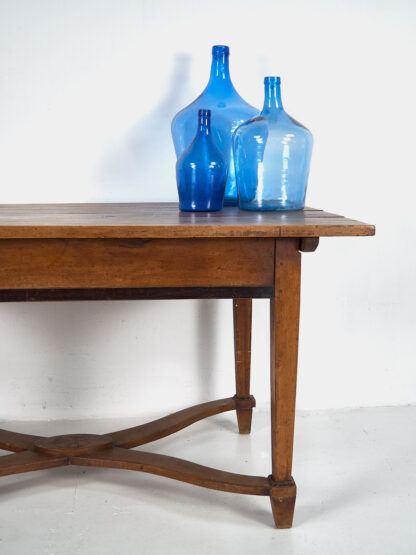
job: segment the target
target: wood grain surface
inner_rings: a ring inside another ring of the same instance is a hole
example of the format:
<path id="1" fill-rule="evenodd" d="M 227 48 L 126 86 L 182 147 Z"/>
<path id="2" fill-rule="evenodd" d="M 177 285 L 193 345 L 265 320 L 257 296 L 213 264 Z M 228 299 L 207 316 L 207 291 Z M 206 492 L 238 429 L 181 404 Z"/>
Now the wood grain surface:
<path id="1" fill-rule="evenodd" d="M 54 457 L 30 451 L 22 451 L 7 455 L 0 456 L 0 477 L 15 474 L 35 471 L 58 467 L 68 464 L 68 460 L 67 457 L 59 456 Z"/>
<path id="2" fill-rule="evenodd" d="M 191 239 L 0 239 L 0 289 L 114 288 L 213 287 L 217 286 L 246 287 L 273 286 L 274 272 L 274 240 L 269 238 L 209 238 Z"/>
<path id="3" fill-rule="evenodd" d="M 242 400 L 250 398 L 251 351 L 252 311 L 252 299 L 237 298 L 233 300 L 234 347 L 235 361 L 236 398 Z M 239 433 L 244 434 L 249 434 L 251 430 L 252 413 L 253 407 L 249 405 L 244 408 L 237 408 L 237 417 Z"/>
<path id="4" fill-rule="evenodd" d="M 162 238 L 217 237 L 308 237 L 331 236 L 362 236 L 375 234 L 374 226 L 320 210 L 309 208 L 300 211 L 282 212 L 257 212 L 241 211 L 236 207 L 226 207 L 218 212 L 202 212 L 198 213 L 180 212 L 176 203 L 85 203 L 87 204 L 0 205 L 0 238 Z"/>
<path id="5" fill-rule="evenodd" d="M 293 445 L 297 372 L 300 296 L 301 266 L 301 257 L 294 239 L 276 240 L 275 296 L 270 303 L 271 335 L 270 339 L 271 389 L 271 420 L 272 442 L 272 475 L 275 482 L 283 482 L 291 480 Z"/>
<path id="6" fill-rule="evenodd" d="M 219 470 L 169 456 L 141 451 L 137 451 L 115 447 L 107 450 L 88 455 L 71 457 L 71 464 L 85 466 L 91 466 L 109 468 L 116 468 L 140 471 L 167 477 L 199 486 L 222 491 L 253 495 L 269 495 L 271 486 L 268 478 L 257 476 L 248 476 Z"/>
<path id="7" fill-rule="evenodd" d="M 132 448 L 157 440 L 172 434 L 196 422 L 211 416 L 224 412 L 237 409 L 238 405 L 236 398 L 232 397 L 196 405 L 161 418 L 157 420 L 130 428 L 110 433 L 114 445 L 119 447 Z"/>

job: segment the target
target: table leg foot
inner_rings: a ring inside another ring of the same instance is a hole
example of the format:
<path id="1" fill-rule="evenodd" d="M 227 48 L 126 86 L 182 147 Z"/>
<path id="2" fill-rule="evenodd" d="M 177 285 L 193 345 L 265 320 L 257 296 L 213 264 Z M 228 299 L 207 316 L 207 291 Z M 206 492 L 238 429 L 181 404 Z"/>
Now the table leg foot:
<path id="1" fill-rule="evenodd" d="M 293 480 L 290 482 L 273 485 L 270 491 L 270 498 L 274 521 L 277 528 L 282 529 L 293 527 L 292 526 L 296 497 L 296 486 Z"/>
<path id="2" fill-rule="evenodd" d="M 256 404 L 255 398 L 251 395 L 245 398 L 240 398 L 235 395 L 234 398 L 236 405 L 236 410 L 239 432 L 241 434 L 249 434 L 251 430 L 251 425 L 253 408 Z"/>
<path id="3" fill-rule="evenodd" d="M 237 408 L 237 417 L 239 433 L 242 434 L 250 434 L 251 430 L 252 416 L 252 409 L 246 410 L 238 410 Z"/>

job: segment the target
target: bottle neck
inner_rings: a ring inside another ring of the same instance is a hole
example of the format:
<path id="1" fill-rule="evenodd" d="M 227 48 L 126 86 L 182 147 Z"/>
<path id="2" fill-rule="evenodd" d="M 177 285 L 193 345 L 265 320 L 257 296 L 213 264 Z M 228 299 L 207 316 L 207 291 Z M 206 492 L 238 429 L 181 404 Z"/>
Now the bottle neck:
<path id="1" fill-rule="evenodd" d="M 211 118 L 210 114 L 203 113 L 205 114 L 199 114 L 198 117 L 198 121 L 197 136 L 200 137 L 209 136 L 211 133 Z"/>
<path id="2" fill-rule="evenodd" d="M 208 84 L 204 92 L 210 93 L 211 92 L 217 95 L 225 96 L 236 92 L 231 81 L 229 69 L 229 54 L 222 52 L 217 53 L 213 52 L 210 76 Z"/>
<path id="3" fill-rule="evenodd" d="M 265 96 L 264 105 L 261 114 L 265 115 L 270 114 L 278 110 L 282 110 L 283 108 L 281 97 L 281 92 L 280 83 L 275 83 L 265 82 Z"/>

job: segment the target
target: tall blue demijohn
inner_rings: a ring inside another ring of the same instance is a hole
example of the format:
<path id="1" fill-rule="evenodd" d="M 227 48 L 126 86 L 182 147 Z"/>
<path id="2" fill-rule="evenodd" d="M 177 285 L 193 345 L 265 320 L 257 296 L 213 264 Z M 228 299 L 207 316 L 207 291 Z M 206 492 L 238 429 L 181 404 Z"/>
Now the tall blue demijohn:
<path id="1" fill-rule="evenodd" d="M 265 100 L 263 109 L 259 116 L 251 119 L 240 126 L 234 133 L 233 146 L 238 188 L 239 208 L 247 210 L 296 210 L 304 208 L 305 199 L 313 141 L 311 133 L 302 125 L 292 118 L 284 111 L 282 103 L 279 77 L 265 77 Z"/>
<path id="2" fill-rule="evenodd" d="M 212 61 L 210 78 L 206 87 L 200 96 L 189 105 L 183 109 L 172 119 L 172 135 L 177 157 L 188 147 L 195 135 L 195 122 L 199 108 L 210 109 L 212 114 L 211 122 L 213 139 L 225 158 L 228 168 L 228 176 L 224 201 L 224 205 L 237 205 L 237 194 L 232 147 L 232 135 L 235 129 L 242 123 L 258 114 L 258 110 L 244 101 L 235 89 L 230 79 L 229 66 L 229 47 L 218 45 L 212 47 Z"/>
<path id="3" fill-rule="evenodd" d="M 194 139 L 188 147 L 179 157 L 176 164 L 176 172 L 180 209 L 184 211 L 217 211 L 222 209 L 227 178 L 227 164 L 222 154 L 213 141 L 211 131 L 211 110 L 200 109 L 193 125 L 198 121 L 197 131 Z"/>

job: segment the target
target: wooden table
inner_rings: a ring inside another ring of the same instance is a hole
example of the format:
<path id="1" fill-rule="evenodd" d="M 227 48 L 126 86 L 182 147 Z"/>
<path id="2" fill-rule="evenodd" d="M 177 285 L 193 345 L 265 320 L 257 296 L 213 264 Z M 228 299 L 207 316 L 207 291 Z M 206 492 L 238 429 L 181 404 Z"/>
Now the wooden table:
<path id="1" fill-rule="evenodd" d="M 143 204 L 0 205 L 0 301 L 32 301 L 218 298 L 233 298 L 236 393 L 230 397 L 193 406 L 147 424 L 103 435 L 75 434 L 51 437 L 42 437 L 0 430 L 0 448 L 14 453 L 0 457 L 0 476 L 72 464 L 143 471 L 213 489 L 236 493 L 269 496 L 276 526 L 282 528 L 291 527 L 297 489 L 292 477 L 292 461 L 297 364 L 301 265 L 301 252 L 315 251 L 321 236 L 362 236 L 375 234 L 373 226 L 315 209 L 282 213 L 243 212 L 231 207 L 216 213 L 180 213 L 175 203 Z M 271 341 L 271 473 L 269 477 L 240 475 L 211 468 L 176 458 L 132 449 L 171 434 L 201 419 L 230 410 L 236 411 L 240 434 L 249 434 L 255 398 L 250 393 L 250 367 L 252 298 L 270 298 Z"/>

